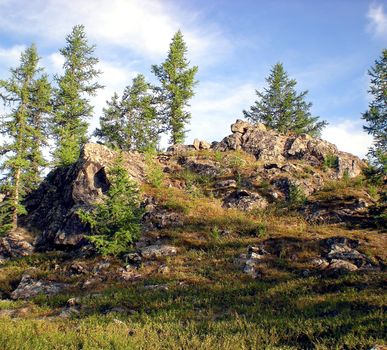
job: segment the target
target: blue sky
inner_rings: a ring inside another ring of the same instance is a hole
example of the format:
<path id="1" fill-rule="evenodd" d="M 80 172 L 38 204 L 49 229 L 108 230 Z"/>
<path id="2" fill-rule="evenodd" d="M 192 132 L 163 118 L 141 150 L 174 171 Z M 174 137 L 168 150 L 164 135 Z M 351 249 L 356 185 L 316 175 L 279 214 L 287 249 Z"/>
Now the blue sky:
<path id="1" fill-rule="evenodd" d="M 137 73 L 142 73 L 153 82 L 150 66 L 164 61 L 173 32 L 181 29 L 187 42 L 191 63 L 199 66 L 197 94 L 191 101 L 192 120 L 187 137 L 187 143 L 198 137 L 209 141 L 218 140 L 229 134 L 229 125 L 242 115 L 241 111 L 249 107 L 255 100 L 254 90 L 262 88 L 271 66 L 279 61 L 283 63 L 290 76 L 296 79 L 300 90 L 309 89 L 308 101 L 314 102 L 312 112 L 331 123 L 322 134 L 324 138 L 338 145 L 340 149 L 364 156 L 372 139 L 362 131 L 361 113 L 366 110 L 369 99 L 367 70 L 387 45 L 387 3 L 382 1 L 354 0 L 326 0 L 322 1 L 302 0 L 211 0 L 76 0 L 0 0 L 0 78 L 8 78 L 8 67 L 17 65 L 21 50 L 35 41 L 42 59 L 42 64 L 50 74 L 60 73 L 62 62 L 57 50 L 64 45 L 64 38 L 75 24 L 84 24 L 90 41 L 97 45 L 96 55 L 100 58 L 100 69 L 104 72 L 100 80 L 106 87 L 93 100 L 96 114 L 90 122 L 93 130 L 98 124 L 98 119 L 106 100 L 116 91 L 120 93 Z"/>

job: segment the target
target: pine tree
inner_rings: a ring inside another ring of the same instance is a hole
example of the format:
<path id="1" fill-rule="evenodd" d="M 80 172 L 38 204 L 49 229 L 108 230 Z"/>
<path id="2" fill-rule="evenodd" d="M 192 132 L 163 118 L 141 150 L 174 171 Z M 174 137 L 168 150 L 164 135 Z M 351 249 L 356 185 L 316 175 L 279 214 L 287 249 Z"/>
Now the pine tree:
<path id="1" fill-rule="evenodd" d="M 270 74 L 266 79 L 267 85 L 263 92 L 256 91 L 258 98 L 250 109 L 250 111 L 243 111 L 244 115 L 251 121 L 255 123 L 261 122 L 270 128 L 277 130 L 283 133 L 291 131 L 297 134 L 306 133 L 312 136 L 319 136 L 322 129 L 328 124 L 324 121 L 318 122 L 318 117 L 311 116 L 310 110 L 312 103 L 304 101 L 308 91 L 304 91 L 298 94 L 295 89 L 297 81 L 289 78 L 281 63 L 278 63 L 272 67 Z"/>
<path id="2" fill-rule="evenodd" d="M 380 58 L 381 59 L 375 61 L 375 65 L 368 72 L 371 79 L 369 93 L 373 95 L 373 100 L 370 102 L 368 110 L 364 113 L 362 117 L 367 123 L 364 127 L 365 130 L 374 137 L 374 145 L 370 150 L 369 154 L 372 161 L 381 172 L 387 173 L 387 49 L 384 49 Z"/>
<path id="3" fill-rule="evenodd" d="M 137 185 L 129 176 L 127 171 L 124 166 L 122 154 L 116 158 L 115 163 L 109 172 L 110 187 L 104 202 L 97 204 L 92 211 L 79 210 L 78 214 L 83 223 L 88 224 L 91 229 L 91 234 L 88 238 L 102 255 L 112 255 L 116 256 L 126 252 L 131 244 L 139 238 L 141 231 L 141 227 L 140 222 L 142 217 L 143 211 L 140 207 L 140 203 L 139 190 Z"/>
<path id="4" fill-rule="evenodd" d="M 95 95 L 98 89 L 103 87 L 94 80 L 99 76 L 100 72 L 95 67 L 99 60 L 93 56 L 95 49 L 95 45 L 89 45 L 83 25 L 77 25 L 73 29 L 71 34 L 66 37 L 67 46 L 60 50 L 61 55 L 65 58 L 64 67 L 64 75 L 60 77 L 55 77 L 58 87 L 55 92 L 54 126 L 53 131 L 56 143 L 56 148 L 53 155 L 56 164 L 65 166 L 71 164 L 77 160 L 80 153 L 80 149 L 87 141 L 87 134 L 88 124 L 86 119 L 92 116 L 93 110 L 88 97 Z"/>
<path id="5" fill-rule="evenodd" d="M 145 81 L 145 77 L 140 74 L 133 79 L 132 84 L 125 89 L 122 99 L 115 93 L 112 98 L 108 103 L 108 107 L 103 110 L 103 115 L 100 119 L 101 128 L 95 131 L 95 136 L 99 137 L 105 144 L 111 147 L 126 151 L 150 151 L 155 150 L 158 142 L 160 130 L 159 123 L 153 98 L 150 92 L 150 85 Z"/>
<path id="6" fill-rule="evenodd" d="M 41 75 L 42 69 L 38 67 L 39 57 L 36 48 L 33 44 L 22 53 L 19 67 L 12 69 L 10 80 L 0 80 L 0 95 L 6 107 L 8 113 L 3 116 L 0 125 L 0 131 L 8 141 L 3 143 L 0 148 L 0 154 L 6 156 L 1 168 L 5 175 L 2 181 L 1 187 L 7 194 L 6 200 L 1 204 L 0 213 L 0 220 L 3 233 L 16 228 L 18 216 L 25 213 L 25 209 L 21 203 L 24 195 L 35 187 L 39 183 L 41 167 L 45 165 L 40 144 L 45 142 L 43 129 L 45 114 L 50 111 L 50 86 L 45 75 Z"/>
<path id="7" fill-rule="evenodd" d="M 164 106 L 163 113 L 171 135 L 171 144 L 183 143 L 186 131 L 184 126 L 190 121 L 191 115 L 185 108 L 189 106 L 188 102 L 194 95 L 194 87 L 197 83 L 195 76 L 198 70 L 197 65 L 189 69 L 189 62 L 186 57 L 187 49 L 183 36 L 180 30 L 172 38 L 167 59 L 160 66 L 152 65 L 152 71 L 162 84 L 157 90 L 161 95 Z"/>

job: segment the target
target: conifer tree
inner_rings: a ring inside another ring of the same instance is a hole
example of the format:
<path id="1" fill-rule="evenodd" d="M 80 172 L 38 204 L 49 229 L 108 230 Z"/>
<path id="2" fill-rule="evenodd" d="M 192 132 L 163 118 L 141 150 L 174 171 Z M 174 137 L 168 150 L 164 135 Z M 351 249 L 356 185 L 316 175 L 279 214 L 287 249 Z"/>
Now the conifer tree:
<path id="1" fill-rule="evenodd" d="M 131 244 L 139 238 L 141 231 L 141 227 L 140 222 L 142 217 L 143 211 L 140 207 L 140 203 L 139 190 L 137 184 L 129 176 L 127 171 L 124 166 L 123 155 L 118 156 L 109 172 L 110 187 L 103 203 L 96 204 L 95 208 L 91 211 L 80 210 L 78 214 L 83 223 L 88 224 L 91 230 L 91 234 L 88 238 L 102 255 L 112 255 L 116 256 L 126 252 Z"/>
<path id="2" fill-rule="evenodd" d="M 381 59 L 375 61 L 375 64 L 368 72 L 371 79 L 369 93 L 373 95 L 373 100 L 370 102 L 368 110 L 364 113 L 362 117 L 367 123 L 364 127 L 365 130 L 374 137 L 374 145 L 370 150 L 369 154 L 371 157 L 372 161 L 381 172 L 387 173 L 387 49 L 384 49 L 380 58 Z"/>
<path id="3" fill-rule="evenodd" d="M 145 81 L 145 77 L 140 74 L 133 79 L 131 86 L 126 87 L 121 100 L 115 92 L 107 107 L 103 111 L 103 115 L 100 119 L 101 128 L 95 131 L 95 136 L 99 137 L 105 144 L 111 147 L 126 151 L 150 151 L 155 150 L 157 145 L 160 131 L 159 122 L 154 104 L 153 97 L 150 92 L 150 85 Z"/>
<path id="4" fill-rule="evenodd" d="M 189 106 L 188 102 L 194 95 L 194 87 L 197 83 L 195 76 L 198 70 L 198 66 L 189 67 L 189 62 L 186 57 L 187 49 L 183 36 L 180 29 L 173 37 L 171 42 L 167 59 L 160 66 L 152 65 L 152 71 L 161 83 L 161 87 L 155 89 L 160 93 L 164 106 L 163 111 L 165 121 L 171 134 L 171 144 L 183 143 L 186 131 L 185 127 L 192 115 L 185 108 Z"/>
<path id="5" fill-rule="evenodd" d="M 95 45 L 89 45 L 83 25 L 78 25 L 73 28 L 71 34 L 66 37 L 66 45 L 60 52 L 65 61 L 63 66 L 64 70 L 63 76 L 55 78 L 58 86 L 55 92 L 54 126 L 53 131 L 56 143 L 56 148 L 53 155 L 56 164 L 65 166 L 71 164 L 77 160 L 80 153 L 80 149 L 87 141 L 87 135 L 88 123 L 86 119 L 92 116 L 93 110 L 88 97 L 95 95 L 98 89 L 103 87 L 94 80 L 99 76 L 100 72 L 95 67 L 98 62 L 97 58 L 93 56 L 95 49 Z"/>
<path id="6" fill-rule="evenodd" d="M 7 196 L 0 209 L 0 223 L 2 233 L 6 232 L 17 227 L 17 220 L 19 215 L 26 212 L 21 202 L 24 195 L 35 187 L 39 181 L 41 168 L 45 163 L 42 155 L 41 144 L 45 142 L 44 121 L 46 113 L 50 112 L 50 95 L 51 89 L 46 76 L 42 74 L 42 69 L 38 67 L 39 59 L 36 48 L 33 44 L 22 53 L 19 67 L 11 70 L 11 77 L 7 80 L 0 80 L 0 95 L 6 107 L 7 114 L 3 115 L 0 125 L 0 130 L 6 140 L 0 147 L 0 154 L 4 155 L 5 159 L 0 168 L 5 175 L 1 183 L 2 191 L 6 192 Z"/>
<path id="7" fill-rule="evenodd" d="M 272 68 L 270 74 L 266 79 L 267 85 L 263 92 L 256 91 L 258 98 L 253 106 L 251 106 L 249 111 L 243 111 L 244 115 L 251 121 L 255 123 L 261 122 L 270 128 L 277 130 L 283 133 L 291 131 L 297 134 L 306 133 L 312 136 L 319 136 L 322 129 L 328 124 L 324 121 L 318 121 L 319 117 L 312 117 L 310 110 L 312 103 L 304 101 L 308 91 L 304 91 L 298 94 L 295 88 L 297 81 L 289 78 L 281 63 L 277 63 Z"/>

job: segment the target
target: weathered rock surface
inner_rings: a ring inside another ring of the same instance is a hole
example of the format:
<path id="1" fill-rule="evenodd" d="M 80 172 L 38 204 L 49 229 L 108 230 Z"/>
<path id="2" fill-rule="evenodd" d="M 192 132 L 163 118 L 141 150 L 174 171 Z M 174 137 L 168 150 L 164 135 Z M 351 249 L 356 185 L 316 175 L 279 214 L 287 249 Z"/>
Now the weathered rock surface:
<path id="1" fill-rule="evenodd" d="M 155 245 L 151 245 L 140 249 L 141 256 L 145 259 L 155 259 L 168 256 L 176 255 L 177 253 L 177 247 L 170 245 L 164 244 L 160 245 L 156 244 Z"/>
<path id="2" fill-rule="evenodd" d="M 79 208 L 88 208 L 96 202 L 100 201 L 109 187 L 108 170 L 117 154 L 103 145 L 95 144 L 86 144 L 83 149 L 79 160 L 71 166 L 57 168 L 51 172 L 36 191 L 29 195 L 25 202 L 28 214 L 20 220 L 21 225 L 32 231 L 41 231 L 37 244 L 41 247 L 58 246 L 76 246 L 81 242 L 87 229 L 80 221 L 76 213 Z M 125 153 L 124 162 L 129 174 L 134 180 L 143 181 L 145 166 L 142 155 L 135 153 Z"/>
<path id="3" fill-rule="evenodd" d="M 54 295 L 59 293 L 70 286 L 66 284 L 57 282 L 39 280 L 34 278 L 28 273 L 23 274 L 22 278 L 18 286 L 11 294 L 11 299 L 29 299 L 34 297 L 40 294 L 50 295 Z"/>
<path id="4" fill-rule="evenodd" d="M 223 202 L 223 206 L 227 208 L 234 208 L 246 211 L 258 208 L 262 209 L 268 206 L 268 201 L 263 197 L 259 194 L 244 190 L 238 190 L 231 193 L 225 198 Z"/>
<path id="5" fill-rule="evenodd" d="M 29 255 L 33 252 L 34 248 L 32 244 L 34 239 L 29 232 L 21 229 L 16 230 L 18 231 L 14 231 L 4 237 L 0 238 L 0 261 L 5 260 L 9 258 L 21 257 Z"/>
<path id="6" fill-rule="evenodd" d="M 259 160 L 275 163 L 282 163 L 289 159 L 301 159 L 314 166 L 318 166 L 322 165 L 327 157 L 337 157 L 336 177 L 340 178 L 345 174 L 351 177 L 356 176 L 360 174 L 365 164 L 357 157 L 347 153 L 338 151 L 336 146 L 326 141 L 319 139 L 315 139 L 306 134 L 296 135 L 284 135 L 272 130 L 267 130 L 265 126 L 261 124 L 253 125 L 244 121 L 238 120 L 231 127 L 232 135 L 227 136 L 220 142 L 214 146 L 215 150 L 223 151 L 240 149 L 252 154 Z"/>
<path id="7" fill-rule="evenodd" d="M 366 223 L 369 219 L 369 213 L 368 209 L 374 204 L 367 194 L 367 198 L 364 194 L 359 197 L 354 197 L 354 196 L 345 198 L 345 200 L 332 198 L 328 200 L 316 200 L 308 202 L 306 206 L 303 208 L 302 213 L 309 222 L 317 224 L 331 224 L 345 222 L 362 225 Z"/>

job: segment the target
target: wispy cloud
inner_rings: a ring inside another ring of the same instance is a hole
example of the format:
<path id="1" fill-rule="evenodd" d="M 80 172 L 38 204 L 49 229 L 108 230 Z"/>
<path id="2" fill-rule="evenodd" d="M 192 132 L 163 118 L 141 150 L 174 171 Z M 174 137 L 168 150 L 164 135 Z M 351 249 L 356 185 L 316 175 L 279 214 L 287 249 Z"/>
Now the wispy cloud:
<path id="1" fill-rule="evenodd" d="M 172 36 L 178 29 L 182 29 L 188 45 L 191 59 L 199 59 L 210 50 L 221 54 L 223 50 L 228 48 L 229 44 L 222 34 L 220 29 L 212 25 L 198 25 L 195 13 L 189 13 L 171 2 L 159 0 L 85 0 L 81 1 L 71 0 L 38 0 L 23 2 L 23 7 L 14 2 L 0 2 L 0 30 L 27 35 L 32 35 L 48 42 L 61 42 L 75 24 L 85 24 L 87 31 L 88 37 L 99 45 L 129 49 L 142 57 L 146 56 L 155 59 L 165 55 L 168 49 L 168 45 Z"/>
<path id="2" fill-rule="evenodd" d="M 383 5 L 381 4 L 375 4 L 375 3 L 370 5 L 369 10 L 367 14 L 367 16 L 369 20 L 369 24 L 368 28 L 373 34 L 377 36 L 381 36 L 385 38 L 387 38 L 387 15 L 384 11 Z"/>
<path id="3" fill-rule="evenodd" d="M 230 81 L 222 82 L 208 82 L 201 84 L 196 96 L 193 98 L 191 106 L 192 114 L 192 119 L 187 141 L 192 142 L 193 138 L 205 139 L 208 141 L 220 140 L 225 136 L 230 134 L 230 125 L 237 119 L 243 117 L 242 110 L 247 108 L 255 101 L 255 86 L 249 83 Z"/>

